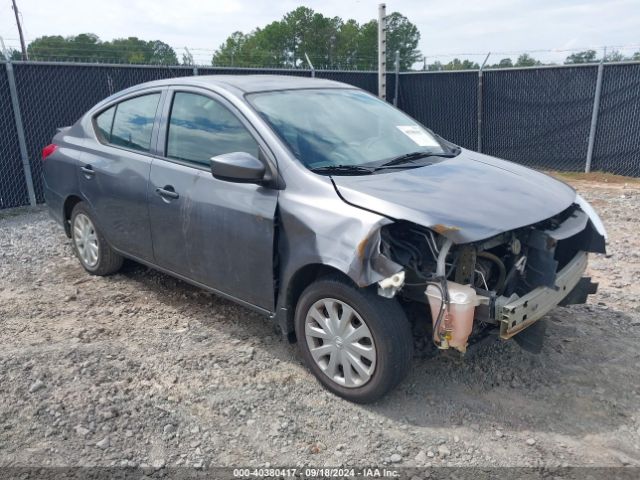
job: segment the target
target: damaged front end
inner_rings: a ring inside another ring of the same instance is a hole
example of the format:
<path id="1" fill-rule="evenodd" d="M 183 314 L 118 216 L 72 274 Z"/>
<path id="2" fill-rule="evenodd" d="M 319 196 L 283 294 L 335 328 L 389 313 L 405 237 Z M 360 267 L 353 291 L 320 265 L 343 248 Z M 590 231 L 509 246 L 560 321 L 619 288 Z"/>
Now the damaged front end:
<path id="1" fill-rule="evenodd" d="M 587 203 L 578 196 L 575 203 L 558 214 L 538 223 L 499 234 L 483 240 L 456 245 L 448 235 L 455 227 L 439 225 L 427 228 L 405 221 L 396 221 L 381 228 L 380 232 L 378 261 L 400 265 L 402 269 L 378 282 L 378 294 L 387 297 L 396 296 L 406 306 L 428 318 L 434 344 L 441 349 L 455 349 L 464 353 L 470 343 L 493 332 L 503 339 L 511 338 L 536 322 L 556 305 L 585 302 L 588 294 L 595 293 L 597 285 L 583 275 L 587 266 L 587 252 L 605 253 L 606 234 L 600 220 Z"/>

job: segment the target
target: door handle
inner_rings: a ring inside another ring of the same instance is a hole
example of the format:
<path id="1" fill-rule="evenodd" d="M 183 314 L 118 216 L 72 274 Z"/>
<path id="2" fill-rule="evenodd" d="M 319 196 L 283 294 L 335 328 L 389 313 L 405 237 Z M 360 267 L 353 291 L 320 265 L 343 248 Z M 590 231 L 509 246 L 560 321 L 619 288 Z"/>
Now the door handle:
<path id="1" fill-rule="evenodd" d="M 177 193 L 171 185 L 167 185 L 163 188 L 156 188 L 155 191 L 157 194 L 164 198 L 172 199 L 176 199 L 179 198 L 179 194 Z"/>
<path id="2" fill-rule="evenodd" d="M 81 170 L 86 177 L 91 177 L 95 175 L 95 171 L 94 171 L 92 166 L 90 165 L 86 165 L 81 167 Z"/>

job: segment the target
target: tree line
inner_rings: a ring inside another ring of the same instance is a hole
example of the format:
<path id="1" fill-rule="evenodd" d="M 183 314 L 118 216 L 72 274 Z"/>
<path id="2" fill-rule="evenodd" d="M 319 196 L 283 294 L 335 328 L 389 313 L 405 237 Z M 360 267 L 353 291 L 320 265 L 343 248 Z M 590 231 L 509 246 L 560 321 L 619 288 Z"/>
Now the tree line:
<path id="1" fill-rule="evenodd" d="M 90 33 L 83 33 L 75 36 L 64 37 L 57 35 L 39 37 L 28 44 L 27 51 L 30 60 L 41 61 L 82 61 L 87 62 L 110 63 L 150 64 L 177 65 L 179 61 L 173 48 L 160 40 L 147 41 L 134 37 L 116 39 L 109 41 L 101 41 L 97 35 Z M 13 60 L 21 60 L 21 52 L 17 50 L 12 50 L 9 57 Z"/>
<path id="2" fill-rule="evenodd" d="M 352 19 L 344 20 L 339 17 L 327 17 L 306 7 L 299 7 L 285 15 L 281 19 L 247 33 L 237 31 L 230 35 L 214 54 L 212 60 L 212 65 L 244 67 L 254 66 L 263 67 L 308 67 L 307 57 L 316 69 L 377 69 L 377 50 L 378 21 L 374 19 L 362 24 Z M 392 68 L 395 60 L 395 52 L 398 51 L 400 68 L 406 71 L 423 58 L 417 47 L 420 39 L 420 33 L 417 27 L 399 12 L 394 12 L 387 16 L 387 65 Z"/>
<path id="3" fill-rule="evenodd" d="M 339 17 L 328 17 L 307 7 L 299 7 L 284 15 L 281 19 L 246 33 L 238 31 L 232 33 L 214 52 L 210 63 L 215 66 L 238 67 L 309 68 L 309 61 L 317 69 L 377 70 L 377 41 L 378 21 L 373 20 L 360 24 L 352 19 L 344 20 Z M 57 35 L 39 37 L 28 44 L 27 51 L 30 60 L 77 61 L 107 63 L 174 65 L 194 65 L 194 59 L 186 48 L 180 59 L 171 46 L 160 40 L 145 41 L 136 37 L 120 38 L 104 42 L 93 33 L 83 33 L 75 36 L 64 37 Z M 473 60 L 456 58 L 446 63 L 435 60 L 429 64 L 418 48 L 420 33 L 416 25 L 398 11 L 387 16 L 387 70 L 394 70 L 395 51 L 399 52 L 399 66 L 402 71 L 411 69 L 428 71 L 451 70 L 478 70 L 481 64 Z M 507 58 L 487 64 L 485 68 L 504 68 L 537 66 L 545 64 L 525 52 L 514 60 Z M 594 49 L 573 53 L 566 57 L 564 64 L 592 63 L 599 61 L 598 54 Z M 640 59 L 640 51 L 628 57 L 613 49 L 603 59 L 608 62 Z M 11 60 L 21 60 L 21 51 L 9 50 Z"/>
<path id="4" fill-rule="evenodd" d="M 436 61 L 429 64 L 424 60 L 420 69 L 428 71 L 455 70 L 476 70 L 480 68 L 480 64 L 471 60 L 455 58 L 447 63 Z M 517 57 L 515 62 L 510 58 L 504 58 L 495 63 L 487 63 L 484 68 L 502 68 L 529 67 L 547 65 L 558 65 L 555 63 L 544 63 L 525 53 Z M 595 63 L 600 61 L 596 50 L 587 50 L 569 54 L 563 63 L 565 65 L 591 63 Z M 617 50 L 613 50 L 604 56 L 604 62 L 640 61 L 640 51 L 636 52 L 630 56 L 626 56 Z"/>

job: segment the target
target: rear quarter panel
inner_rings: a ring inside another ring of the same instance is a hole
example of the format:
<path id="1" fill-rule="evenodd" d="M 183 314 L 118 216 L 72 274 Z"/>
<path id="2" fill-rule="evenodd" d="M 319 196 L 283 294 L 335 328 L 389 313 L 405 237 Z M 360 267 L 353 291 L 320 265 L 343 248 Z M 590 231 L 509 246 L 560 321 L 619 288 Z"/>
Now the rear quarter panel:
<path id="1" fill-rule="evenodd" d="M 82 148 L 85 140 L 83 129 L 77 124 L 53 136 L 52 142 L 59 147 L 43 163 L 43 187 L 45 200 L 51 214 L 61 225 L 64 220 L 64 202 L 70 195 L 79 195 L 78 180 L 77 174 L 82 154 Z"/>

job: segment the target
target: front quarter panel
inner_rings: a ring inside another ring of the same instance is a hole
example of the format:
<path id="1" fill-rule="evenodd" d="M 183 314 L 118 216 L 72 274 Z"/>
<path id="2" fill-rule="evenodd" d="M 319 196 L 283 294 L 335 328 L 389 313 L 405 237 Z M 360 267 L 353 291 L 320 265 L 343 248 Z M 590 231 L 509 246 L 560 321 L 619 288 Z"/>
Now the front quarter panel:
<path id="1" fill-rule="evenodd" d="M 280 194 L 278 211 L 279 221 L 276 252 L 278 258 L 280 285 L 276 312 L 280 327 L 286 334 L 292 331 L 292 312 L 288 312 L 288 293 L 295 287 L 296 273 L 310 265 L 328 267 L 346 274 L 357 286 L 364 287 L 370 285 L 400 271 L 402 267 L 380 254 L 380 228 L 393 222 L 388 218 L 372 212 L 346 204 L 338 195 L 330 179 L 310 173 L 301 173 L 301 178 L 293 179 L 291 173 L 299 169 L 293 164 L 286 179 L 288 187 Z"/>

